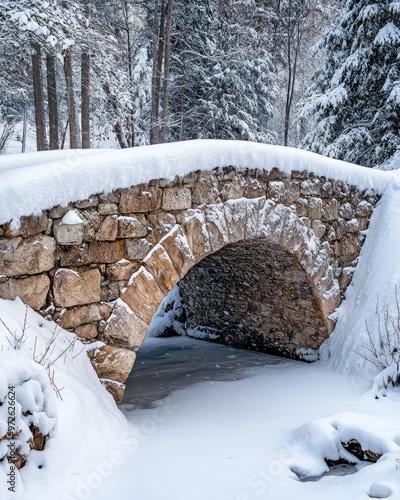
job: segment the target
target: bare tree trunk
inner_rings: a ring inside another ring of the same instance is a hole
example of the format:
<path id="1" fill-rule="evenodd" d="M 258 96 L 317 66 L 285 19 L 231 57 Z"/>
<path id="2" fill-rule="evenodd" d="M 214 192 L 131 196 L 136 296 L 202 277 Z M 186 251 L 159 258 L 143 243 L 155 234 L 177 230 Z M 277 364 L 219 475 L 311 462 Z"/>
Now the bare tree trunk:
<path id="1" fill-rule="evenodd" d="M 23 120 L 23 124 L 22 143 L 21 152 L 24 153 L 25 153 L 26 147 L 27 127 L 27 104 L 26 102 L 24 109 Z"/>
<path id="2" fill-rule="evenodd" d="M 152 75 L 151 98 L 151 108 L 150 131 L 150 143 L 154 145 L 156 138 L 156 127 L 155 129 L 157 111 L 156 102 L 156 74 L 157 68 L 156 64 L 157 56 L 157 35 L 158 13 L 158 0 L 155 0 L 154 14 L 153 23 L 153 58 Z"/>
<path id="3" fill-rule="evenodd" d="M 47 54 L 46 58 L 47 78 L 48 107 L 49 121 L 49 129 L 50 149 L 53 150 L 59 149 L 59 133 L 58 110 L 58 101 L 56 81 L 55 59 L 53 55 Z"/>
<path id="4" fill-rule="evenodd" d="M 90 56 L 87 49 L 83 49 L 81 57 L 81 101 L 82 99 L 81 113 L 82 144 L 82 149 L 90 149 Z"/>
<path id="5" fill-rule="evenodd" d="M 168 104 L 169 90 L 169 64 L 170 46 L 171 26 L 172 22 L 173 0 L 168 0 L 168 5 L 166 25 L 165 32 L 165 41 L 164 64 L 164 85 L 163 92 L 162 111 L 161 134 L 161 142 L 166 143 L 167 123 Z"/>
<path id="6" fill-rule="evenodd" d="M 118 121 L 114 126 L 114 132 L 116 135 L 117 140 L 121 149 L 123 149 L 129 147 L 124 133 L 120 123 Z"/>
<path id="7" fill-rule="evenodd" d="M 151 144 L 159 143 L 160 139 L 159 132 L 160 132 L 159 125 L 159 114 L 160 96 L 161 80 L 162 66 L 164 54 L 165 32 L 165 0 L 162 0 L 161 5 L 161 12 L 159 28 L 157 32 L 157 13 L 155 10 L 153 39 L 155 44 L 153 51 L 153 67 L 152 90 L 152 105 L 151 128 Z M 156 9 L 158 6 L 158 0 L 156 3 Z M 157 46 L 157 38 L 158 40 L 158 49 Z"/>
<path id="8" fill-rule="evenodd" d="M 14 131 L 15 127 L 15 123 L 14 120 L 7 120 L 4 124 L 2 133 L 0 137 L 0 154 L 4 153 L 6 148 L 7 142 L 10 137 Z"/>
<path id="9" fill-rule="evenodd" d="M 39 43 L 32 43 L 32 47 L 33 51 L 32 56 L 32 71 L 33 79 L 34 101 L 35 110 L 36 130 L 36 136 L 37 150 L 40 151 L 47 150 L 48 148 L 46 133 L 46 126 L 44 108 L 43 85 L 41 66 L 41 49 Z"/>
<path id="10" fill-rule="evenodd" d="M 71 56 L 70 51 L 67 49 L 64 53 L 64 69 L 66 81 L 67 94 L 68 108 L 68 114 L 70 137 L 70 149 L 77 149 L 78 147 L 77 133 L 76 110 L 74 93 L 73 84 L 73 76 Z"/>
<path id="11" fill-rule="evenodd" d="M 133 46 L 131 38 L 131 33 L 129 19 L 130 21 L 130 11 L 129 4 L 126 0 L 123 6 L 123 11 L 125 26 L 124 28 L 126 32 L 127 36 L 127 48 L 128 70 L 130 84 L 132 104 L 129 121 L 131 121 L 127 127 L 129 131 L 127 139 L 128 146 L 134 146 L 134 127 L 135 123 L 134 110 L 134 90 L 133 73 L 132 60 L 133 50 Z"/>
<path id="12" fill-rule="evenodd" d="M 65 125 L 64 131 L 62 135 L 61 149 L 63 150 L 64 149 L 66 137 L 69 124 L 69 118 L 68 118 Z"/>

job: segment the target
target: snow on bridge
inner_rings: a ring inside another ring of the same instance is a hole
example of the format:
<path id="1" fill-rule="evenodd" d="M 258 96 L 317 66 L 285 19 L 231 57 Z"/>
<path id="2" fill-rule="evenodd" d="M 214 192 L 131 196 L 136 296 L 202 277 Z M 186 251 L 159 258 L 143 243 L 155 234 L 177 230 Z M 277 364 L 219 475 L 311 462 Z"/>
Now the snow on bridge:
<path id="1" fill-rule="evenodd" d="M 117 400 L 123 396 L 123 384 L 158 306 L 175 284 L 180 283 L 189 323 L 203 321 L 204 331 L 217 332 L 217 340 L 294 357 L 320 349 L 326 359 L 334 348 L 336 364 L 355 367 L 354 343 L 363 344 L 366 318 L 373 327 L 377 293 L 384 302 L 394 301 L 390 285 L 400 280 L 396 251 L 400 242 L 399 216 L 399 174 L 360 167 L 295 149 L 244 142 L 206 140 L 114 151 L 55 151 L 0 158 L 0 297 L 10 299 L 16 296 L 89 342 L 102 341 L 105 345 L 93 355 L 93 365 Z"/>

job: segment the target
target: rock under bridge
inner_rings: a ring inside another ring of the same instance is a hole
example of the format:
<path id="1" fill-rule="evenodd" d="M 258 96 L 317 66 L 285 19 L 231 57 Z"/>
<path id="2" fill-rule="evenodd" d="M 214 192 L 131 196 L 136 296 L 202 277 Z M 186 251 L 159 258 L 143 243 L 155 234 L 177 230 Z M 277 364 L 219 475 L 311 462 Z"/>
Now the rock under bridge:
<path id="1" fill-rule="evenodd" d="M 199 170 L 195 162 L 186 174 L 167 179 L 154 178 L 146 182 L 105 192 L 93 192 L 84 199 L 60 206 L 47 207 L 37 215 L 24 215 L 18 224 L 7 222 L 0 226 L 0 298 L 12 299 L 19 296 L 25 303 L 87 342 L 102 341 L 106 346 L 90 352 L 95 370 L 118 402 L 122 398 L 125 381 L 132 367 L 149 325 L 161 302 L 174 286 L 179 282 L 188 326 L 201 326 L 217 340 L 241 347 L 251 348 L 295 358 L 318 348 L 334 329 L 336 319 L 332 314 L 340 304 L 352 277 L 374 207 L 378 200 L 378 193 L 313 170 L 302 161 L 298 168 L 253 168 L 251 159 L 239 166 L 217 163 L 213 169 Z"/>

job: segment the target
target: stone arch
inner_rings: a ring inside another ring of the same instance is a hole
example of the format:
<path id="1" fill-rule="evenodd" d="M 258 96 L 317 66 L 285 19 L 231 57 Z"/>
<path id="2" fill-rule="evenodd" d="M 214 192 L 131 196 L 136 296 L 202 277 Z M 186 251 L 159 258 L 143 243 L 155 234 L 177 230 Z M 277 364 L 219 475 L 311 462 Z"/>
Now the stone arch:
<path id="1" fill-rule="evenodd" d="M 329 317 L 340 303 L 340 289 L 333 273 L 333 254 L 329 244 L 320 240 L 289 207 L 276 203 L 264 196 L 256 199 L 239 199 L 188 210 L 183 214 L 180 222 L 175 225 L 145 257 L 140 268 L 131 275 L 128 284 L 115 304 L 113 314 L 106 327 L 105 336 L 115 345 L 121 342 L 135 351 L 140 347 L 145 337 L 149 325 L 161 302 L 173 287 L 195 266 L 208 256 L 212 255 L 227 246 L 246 241 L 264 241 L 293 258 L 304 272 L 321 316 L 325 337 L 333 331 L 334 323 Z"/>
<path id="2" fill-rule="evenodd" d="M 122 399 L 125 381 L 133 366 L 137 352 L 143 341 L 150 321 L 160 302 L 176 282 L 184 279 L 207 260 L 234 245 L 262 242 L 272 251 L 286 255 L 294 267 L 301 266 L 305 285 L 312 293 L 325 335 L 329 335 L 335 325 L 329 316 L 339 304 L 352 278 L 372 213 L 380 196 L 374 191 L 363 191 L 347 182 L 314 174 L 310 168 L 283 173 L 274 167 L 270 170 L 221 166 L 209 171 L 196 170 L 173 179 L 157 179 L 105 193 L 93 193 L 87 199 L 45 209 L 40 214 L 23 216 L 17 229 L 9 221 L 0 226 L 0 297 L 7 299 L 18 297 L 46 317 L 54 320 L 62 327 L 73 331 L 85 342 L 94 344 L 88 353 L 100 378 L 118 402 Z M 69 211 L 75 212 L 74 225 L 63 219 Z"/>

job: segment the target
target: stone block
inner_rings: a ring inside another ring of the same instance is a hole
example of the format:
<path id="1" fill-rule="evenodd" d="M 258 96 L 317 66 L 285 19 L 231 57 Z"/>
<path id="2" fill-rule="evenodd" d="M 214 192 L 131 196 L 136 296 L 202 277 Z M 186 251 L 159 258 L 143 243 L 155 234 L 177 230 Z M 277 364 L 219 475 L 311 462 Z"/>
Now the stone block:
<path id="1" fill-rule="evenodd" d="M 100 381 L 105 388 L 111 395 L 114 399 L 116 404 L 119 405 L 122 401 L 123 399 L 126 386 L 125 384 L 121 383 L 108 379 L 101 379 L 100 377 Z"/>
<path id="2" fill-rule="evenodd" d="M 120 294 L 120 290 L 119 283 L 115 282 L 107 281 L 103 281 L 101 287 L 101 296 L 100 294 L 101 301 L 107 302 L 111 302 L 119 298 Z"/>
<path id="3" fill-rule="evenodd" d="M 54 222 L 53 228 L 54 236 L 58 244 L 67 246 L 72 245 L 79 245 L 83 242 L 84 226 L 83 222 L 76 224 L 65 224 L 60 221 Z"/>
<path id="4" fill-rule="evenodd" d="M 110 316 L 112 309 L 110 305 L 103 303 L 94 303 L 89 305 L 74 307 L 65 311 L 59 318 L 58 322 L 62 328 L 69 329 L 73 329 L 83 324 L 105 320 Z"/>
<path id="5" fill-rule="evenodd" d="M 164 295 L 157 284 L 153 276 L 142 266 L 137 272 L 133 274 L 126 289 L 121 295 L 121 299 L 128 304 L 128 305 L 136 315 L 148 324 L 150 323 L 153 316 L 164 297 Z"/>
<path id="6" fill-rule="evenodd" d="M 320 194 L 322 198 L 330 198 L 332 197 L 333 189 L 332 182 L 328 181 L 321 186 L 321 189 Z"/>
<path id="7" fill-rule="evenodd" d="M 125 244 L 123 240 L 112 242 L 93 242 L 89 244 L 88 255 L 87 259 L 88 263 L 114 263 L 124 258 L 125 248 Z"/>
<path id="8" fill-rule="evenodd" d="M 116 216 L 107 216 L 102 222 L 97 232 L 95 237 L 97 241 L 113 241 L 117 238 L 118 224 Z"/>
<path id="9" fill-rule="evenodd" d="M 296 205 L 296 212 L 299 217 L 303 217 L 308 215 L 308 200 L 303 198 L 301 198 L 296 202 L 295 207 Z"/>
<path id="10" fill-rule="evenodd" d="M 124 259 L 113 264 L 108 265 L 106 273 L 109 278 L 116 281 L 127 281 L 131 276 L 134 272 L 138 270 L 139 266 L 138 262 L 131 262 L 128 260 Z"/>
<path id="11" fill-rule="evenodd" d="M 139 222 L 137 218 L 124 216 L 120 216 L 117 218 L 118 224 L 118 229 L 117 238 L 141 238 L 147 236 L 147 228 Z"/>
<path id="12" fill-rule="evenodd" d="M 143 262 L 146 269 L 151 273 L 160 289 L 166 296 L 179 280 L 180 276 L 178 272 L 174 267 L 165 249 L 159 244 L 153 249 Z"/>
<path id="13" fill-rule="evenodd" d="M 335 241 L 337 238 L 336 233 L 333 227 L 329 225 L 328 224 L 327 229 L 325 236 L 325 239 L 330 242 Z"/>
<path id="14" fill-rule="evenodd" d="M 346 222 L 344 230 L 345 234 L 354 234 L 359 232 L 359 224 L 357 219 L 353 218 L 354 219 L 349 220 Z"/>
<path id="15" fill-rule="evenodd" d="M 338 218 L 337 220 L 332 222 L 332 226 L 335 230 L 337 239 L 340 240 L 344 236 L 344 232 L 346 221 L 342 218 Z"/>
<path id="16" fill-rule="evenodd" d="M 72 205 L 70 205 L 66 207 L 57 206 L 53 208 L 49 211 L 49 217 L 52 219 L 60 219 L 71 209 Z"/>
<path id="17" fill-rule="evenodd" d="M 150 233 L 147 238 L 152 244 L 156 244 L 176 225 L 177 220 L 174 214 L 163 212 L 158 212 L 149 215 L 148 220 L 152 228 Z"/>
<path id="18" fill-rule="evenodd" d="M 92 340 L 96 338 L 98 334 L 97 325 L 93 324 L 84 324 L 75 328 L 75 329 L 74 333 L 80 338 L 87 340 Z"/>
<path id="19" fill-rule="evenodd" d="M 312 220 L 321 220 L 323 201 L 319 198 L 314 198 L 314 197 L 309 199 L 308 210 L 308 217 Z"/>
<path id="20" fill-rule="evenodd" d="M 68 246 L 61 249 L 60 254 L 60 263 L 62 267 L 67 267 L 71 266 L 73 267 L 77 267 L 88 264 L 88 244 L 84 244 L 79 246 Z"/>
<path id="21" fill-rule="evenodd" d="M 351 203 L 347 202 L 345 203 L 343 203 L 339 208 L 338 212 L 340 217 L 344 219 L 348 219 L 348 220 L 353 218 L 355 214 L 355 211 L 352 206 Z"/>
<path id="22" fill-rule="evenodd" d="M 43 308 L 46 304 L 46 300 L 50 287 L 50 278 L 45 274 L 41 274 L 39 275 L 31 276 L 26 278 L 18 279 L 13 278 L 0 284 L 0 298 L 12 300 L 18 297 L 26 304 L 30 306 L 33 309 L 37 311 Z"/>
<path id="23" fill-rule="evenodd" d="M 253 199 L 247 202 L 246 207 L 245 230 L 245 239 L 253 239 L 257 237 L 260 216 L 260 212 L 266 204 L 266 196 L 261 197 Z"/>
<path id="24" fill-rule="evenodd" d="M 355 259 L 359 255 L 360 249 L 360 245 L 356 236 L 345 236 L 339 241 L 337 246 L 335 246 L 335 256 L 340 257 L 354 256 Z"/>
<path id="25" fill-rule="evenodd" d="M 368 226 L 368 221 L 367 217 L 357 217 L 358 225 L 359 225 L 359 229 L 360 231 L 364 231 L 367 230 Z"/>
<path id="26" fill-rule="evenodd" d="M 93 303 L 100 301 L 101 281 L 101 275 L 98 269 L 94 269 L 78 273 L 67 269 L 60 269 L 54 274 L 53 285 L 54 302 L 57 307 L 71 307 L 77 305 L 81 305 Z"/>
<path id="27" fill-rule="evenodd" d="M 16 238 L 0 240 L 0 254 L 3 256 L 0 260 L 0 275 L 14 277 L 22 275 L 28 275 L 39 274 L 51 270 L 55 265 L 55 260 L 56 244 L 53 238 L 42 234 L 30 236 L 26 238 L 16 237 Z"/>
<path id="28" fill-rule="evenodd" d="M 162 189 L 155 187 L 150 187 L 147 185 L 143 184 L 127 189 L 122 189 L 119 204 L 119 212 L 124 214 L 129 213 L 136 212 L 140 213 L 152 211 L 160 208 L 162 199 Z"/>
<path id="29" fill-rule="evenodd" d="M 221 202 L 218 186 L 218 182 L 215 176 L 210 172 L 201 172 L 198 179 L 196 183 L 193 187 L 191 191 L 192 195 L 192 206 L 196 207 L 203 204 L 215 204 Z"/>
<path id="30" fill-rule="evenodd" d="M 311 227 L 316 236 L 320 239 L 322 239 L 326 231 L 326 227 L 324 223 L 321 222 L 323 221 L 317 220 L 313 220 L 312 223 Z"/>
<path id="31" fill-rule="evenodd" d="M 88 198 L 88 199 L 80 201 L 74 202 L 74 206 L 79 209 L 84 209 L 97 206 L 99 200 L 97 195 L 93 195 Z"/>
<path id="32" fill-rule="evenodd" d="M 321 183 L 320 179 L 316 178 L 311 178 L 301 182 L 300 189 L 300 194 L 304 196 L 320 196 L 321 192 Z"/>
<path id="33" fill-rule="evenodd" d="M 243 196 L 250 199 L 257 198 L 263 196 L 265 196 L 266 190 L 266 185 L 258 180 L 250 177 L 246 179 L 246 184 L 245 184 Z"/>
<path id="34" fill-rule="evenodd" d="M 267 197 L 276 203 L 283 203 L 285 199 L 285 185 L 283 181 L 272 181 L 271 183 L 270 181 L 267 191 Z"/>
<path id="35" fill-rule="evenodd" d="M 175 269 L 178 273 L 180 277 L 184 276 L 189 269 L 195 264 L 195 260 L 191 250 L 186 236 L 183 230 L 180 226 L 174 226 L 176 227 L 167 234 L 160 242 L 167 253 Z"/>
<path id="36" fill-rule="evenodd" d="M 143 260 L 150 251 L 153 245 L 145 239 L 137 239 L 133 240 L 125 240 L 125 257 L 126 259 L 139 261 Z"/>
<path id="37" fill-rule="evenodd" d="M 197 179 L 197 172 L 191 172 L 182 177 L 182 184 L 189 188 L 193 187 Z"/>
<path id="38" fill-rule="evenodd" d="M 184 215 L 182 226 L 185 232 L 193 256 L 196 263 L 198 262 L 211 252 L 209 237 L 206 226 L 204 213 L 200 210 L 189 210 Z"/>
<path id="39" fill-rule="evenodd" d="M 339 284 L 341 291 L 345 290 L 352 280 L 353 275 L 356 268 L 346 267 L 343 270 L 341 275 L 339 279 Z"/>
<path id="40" fill-rule="evenodd" d="M 107 379 L 123 383 L 130 374 L 136 358 L 136 354 L 133 350 L 107 345 L 92 351 L 89 351 L 88 355 L 97 374 L 101 378 Z"/>
<path id="41" fill-rule="evenodd" d="M 48 217 L 46 212 L 42 212 L 42 214 L 38 216 L 21 217 L 19 224 L 19 227 L 15 229 L 11 229 L 10 225 L 8 224 L 5 225 L 5 232 L 6 236 L 10 238 L 19 236 L 26 237 L 39 233 L 46 231 L 48 224 Z"/>
<path id="42" fill-rule="evenodd" d="M 209 236 L 210 245 L 213 252 L 217 251 L 229 242 L 229 237 L 228 230 L 225 218 L 224 208 L 224 204 L 218 204 L 211 207 L 205 207 L 205 215 L 206 229 Z"/>
<path id="43" fill-rule="evenodd" d="M 80 212 L 81 217 L 83 218 L 84 224 L 83 241 L 88 242 L 96 240 L 96 235 L 99 230 L 101 224 L 104 218 L 94 209 L 90 208 Z"/>
<path id="44" fill-rule="evenodd" d="M 224 214 L 226 222 L 228 233 L 228 238 L 231 243 L 239 241 L 245 239 L 246 230 L 247 208 L 249 202 L 246 200 L 232 200 L 224 203 Z"/>
<path id="45" fill-rule="evenodd" d="M 325 200 L 322 206 L 321 219 L 323 221 L 331 221 L 336 220 L 339 216 L 338 212 L 339 206 L 339 204 L 337 200 L 333 198 L 333 199 L 329 200 Z"/>
<path id="46" fill-rule="evenodd" d="M 106 203 L 100 203 L 98 206 L 98 213 L 101 215 L 116 215 L 118 212 L 118 205 L 113 203 L 109 203 L 105 202 Z"/>
<path id="47" fill-rule="evenodd" d="M 373 206 L 368 202 L 364 200 L 358 204 L 358 205 L 356 209 L 356 216 L 359 217 L 370 217 L 373 211 Z"/>
<path id="48" fill-rule="evenodd" d="M 245 181 L 241 175 L 237 175 L 231 182 L 225 183 L 220 193 L 221 200 L 224 202 L 230 199 L 238 199 L 243 197 L 244 193 L 245 185 Z"/>
<path id="49" fill-rule="evenodd" d="M 113 310 L 113 314 L 107 322 L 104 332 L 105 336 L 131 349 L 136 350 L 142 345 L 148 328 L 148 324 L 137 316 L 122 300 L 117 300 Z"/>
<path id="50" fill-rule="evenodd" d="M 190 189 L 186 187 L 172 187 L 170 188 L 165 188 L 163 191 L 163 195 L 162 208 L 165 210 L 185 210 L 191 207 L 192 202 Z"/>

